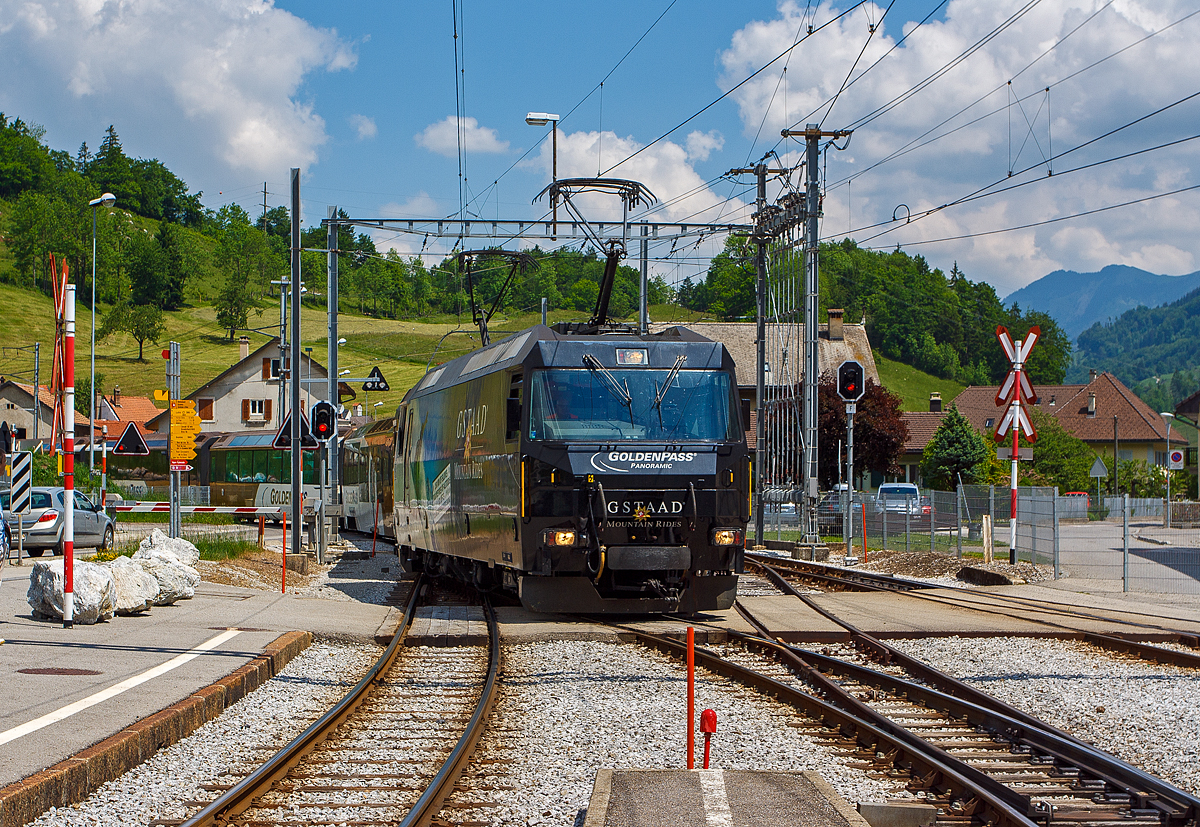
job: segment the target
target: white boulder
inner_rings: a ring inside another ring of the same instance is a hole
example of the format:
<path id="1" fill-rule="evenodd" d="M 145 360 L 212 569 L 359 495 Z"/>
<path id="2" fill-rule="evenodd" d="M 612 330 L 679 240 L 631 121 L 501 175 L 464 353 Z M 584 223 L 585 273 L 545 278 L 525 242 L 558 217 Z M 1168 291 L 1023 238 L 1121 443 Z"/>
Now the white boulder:
<path id="1" fill-rule="evenodd" d="M 138 559 L 136 551 L 133 560 L 157 580 L 158 588 L 153 605 L 170 605 L 182 599 L 191 599 L 195 593 L 195 587 L 202 578 L 197 570 L 179 561 L 172 552 L 164 550 L 152 550 L 144 557 Z"/>
<path id="2" fill-rule="evenodd" d="M 109 569 L 114 582 L 114 610 L 117 615 L 128 615 L 148 611 L 154 604 L 159 592 L 159 582 L 154 576 L 146 571 L 140 563 L 124 556 L 120 556 L 106 564 Z"/>
<path id="3" fill-rule="evenodd" d="M 76 559 L 73 569 L 73 622 L 85 625 L 112 618 L 114 611 L 113 597 L 115 590 L 113 576 L 107 567 Z M 31 573 L 27 599 L 36 618 L 53 619 L 63 617 L 64 594 L 64 559 L 35 562 Z"/>
<path id="4" fill-rule="evenodd" d="M 171 538 L 159 529 L 154 529 L 150 535 L 141 541 L 138 549 L 133 555 L 133 559 L 143 559 L 156 552 L 160 553 L 165 552 L 173 555 L 182 563 L 187 566 L 194 567 L 199 559 L 199 553 L 196 546 L 183 538 Z"/>

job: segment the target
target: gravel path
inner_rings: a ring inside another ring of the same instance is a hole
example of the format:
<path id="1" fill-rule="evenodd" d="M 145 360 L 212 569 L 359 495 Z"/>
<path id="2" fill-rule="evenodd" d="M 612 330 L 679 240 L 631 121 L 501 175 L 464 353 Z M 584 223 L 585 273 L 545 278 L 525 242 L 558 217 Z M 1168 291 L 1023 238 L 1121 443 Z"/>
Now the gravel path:
<path id="1" fill-rule="evenodd" d="M 1152 663 L 1102 650 L 1080 642 L 992 638 L 954 638 L 890 641 L 892 645 L 974 685 L 1193 794 L 1200 795 L 1200 671 Z"/>
<path id="2" fill-rule="evenodd" d="M 105 784 L 82 803 L 66 808 L 52 809 L 30 824 L 35 827 L 124 827 L 148 824 L 152 819 L 182 819 L 195 808 L 184 806 L 185 801 L 211 799 L 214 795 L 201 789 L 200 784 L 229 783 L 255 766 L 305 729 L 353 686 L 380 655 L 375 645 L 317 642 L 296 658 L 278 675 L 182 741 L 163 750 L 120 778 Z"/>
<path id="3" fill-rule="evenodd" d="M 637 645 L 578 641 L 558 641 L 505 646 L 501 696 L 457 796 L 459 800 L 498 802 L 497 808 L 455 811 L 456 819 L 499 825 L 571 825 L 586 807 L 598 768 L 681 768 L 685 767 L 686 681 L 683 666 L 665 656 Z M 853 801 L 906 797 L 901 785 L 874 779 L 845 765 L 845 758 L 797 729 L 805 719 L 792 708 L 698 668 L 696 695 L 697 711 L 712 707 L 718 714 L 718 732 L 712 744 L 712 766 L 725 769 L 817 770 L 842 794 Z M 495 788 L 515 787 L 519 794 L 501 792 Z M 697 761 L 702 758 L 703 740 L 697 743 Z"/>

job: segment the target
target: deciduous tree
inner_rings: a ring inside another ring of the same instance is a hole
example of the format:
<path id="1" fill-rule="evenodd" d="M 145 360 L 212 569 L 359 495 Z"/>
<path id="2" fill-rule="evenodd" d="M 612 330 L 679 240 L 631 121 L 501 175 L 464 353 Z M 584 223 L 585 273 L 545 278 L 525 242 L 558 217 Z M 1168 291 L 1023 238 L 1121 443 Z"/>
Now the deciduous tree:
<path id="1" fill-rule="evenodd" d="M 922 477 L 928 487 L 943 490 L 953 490 L 960 480 L 964 483 L 983 483 L 988 477 L 988 452 L 994 452 L 987 441 L 953 405 L 924 449 L 921 465 Z"/>

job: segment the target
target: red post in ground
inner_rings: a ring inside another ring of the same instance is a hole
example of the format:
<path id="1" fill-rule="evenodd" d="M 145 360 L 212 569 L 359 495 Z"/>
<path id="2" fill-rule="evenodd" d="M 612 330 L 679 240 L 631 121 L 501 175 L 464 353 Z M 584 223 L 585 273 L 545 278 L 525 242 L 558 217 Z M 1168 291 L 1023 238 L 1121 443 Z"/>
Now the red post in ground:
<path id="1" fill-rule="evenodd" d="M 258 545 L 260 549 L 265 549 L 265 515 L 260 514 L 258 522 Z"/>
<path id="2" fill-rule="evenodd" d="M 687 769 L 692 770 L 694 766 L 694 726 L 695 722 L 694 675 L 694 627 L 687 627 Z"/>
<path id="3" fill-rule="evenodd" d="M 709 769 L 710 751 L 711 736 L 716 733 L 717 725 L 717 719 L 715 711 L 711 709 L 706 709 L 701 714 L 701 731 L 704 735 L 705 740 L 703 764 L 703 769 Z"/>
<path id="4" fill-rule="evenodd" d="M 282 542 L 281 551 L 282 555 L 281 578 L 281 593 L 286 593 L 286 567 L 287 545 L 287 513 L 286 509 L 281 509 L 282 519 Z"/>
<path id="5" fill-rule="evenodd" d="M 74 444 L 73 425 L 67 425 L 68 420 L 73 424 L 74 399 L 75 323 L 75 306 L 76 286 L 68 283 L 65 292 L 63 312 L 65 331 L 63 360 L 64 380 L 63 424 L 64 518 L 63 540 L 64 556 L 64 583 L 63 628 L 72 628 L 74 611 L 73 600 L 74 525 Z"/>

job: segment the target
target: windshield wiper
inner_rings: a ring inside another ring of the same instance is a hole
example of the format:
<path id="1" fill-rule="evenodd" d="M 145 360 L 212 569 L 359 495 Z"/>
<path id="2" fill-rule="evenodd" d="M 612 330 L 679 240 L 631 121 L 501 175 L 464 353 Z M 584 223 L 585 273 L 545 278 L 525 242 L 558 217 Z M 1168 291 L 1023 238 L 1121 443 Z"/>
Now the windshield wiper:
<path id="1" fill-rule="evenodd" d="M 674 380 L 681 369 L 686 359 L 686 355 L 681 355 L 676 358 L 673 366 L 667 376 L 661 389 L 658 389 L 653 404 L 658 412 L 660 423 L 660 428 L 665 427 L 662 418 L 661 404 L 671 384 Z"/>
<path id="2" fill-rule="evenodd" d="M 583 364 L 592 372 L 601 378 L 602 383 L 611 394 L 628 409 L 629 413 L 631 426 L 633 426 L 632 403 L 632 397 L 627 387 L 622 385 L 613 374 L 598 361 L 594 356 L 588 354 L 583 356 Z"/>

